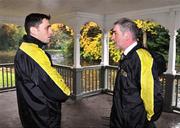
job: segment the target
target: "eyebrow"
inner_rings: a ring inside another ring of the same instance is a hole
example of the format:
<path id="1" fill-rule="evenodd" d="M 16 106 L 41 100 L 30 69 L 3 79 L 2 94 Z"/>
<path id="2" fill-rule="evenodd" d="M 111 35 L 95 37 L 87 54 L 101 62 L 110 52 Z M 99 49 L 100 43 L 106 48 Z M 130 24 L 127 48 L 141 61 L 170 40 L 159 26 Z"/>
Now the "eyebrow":
<path id="1" fill-rule="evenodd" d="M 49 25 L 44 28 L 47 29 L 51 28 L 51 24 L 49 24 Z"/>
<path id="2" fill-rule="evenodd" d="M 113 30 L 112 33 L 113 33 L 117 32 Z"/>

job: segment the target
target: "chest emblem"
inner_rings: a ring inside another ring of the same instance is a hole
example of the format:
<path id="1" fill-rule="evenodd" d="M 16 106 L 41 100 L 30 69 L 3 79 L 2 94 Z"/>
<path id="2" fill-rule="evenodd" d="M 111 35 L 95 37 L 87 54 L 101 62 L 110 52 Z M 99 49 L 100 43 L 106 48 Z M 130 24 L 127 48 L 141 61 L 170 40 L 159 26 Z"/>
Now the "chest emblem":
<path id="1" fill-rule="evenodd" d="M 125 76 L 123 77 L 127 77 L 127 73 L 124 69 L 120 69 L 120 75 Z"/>

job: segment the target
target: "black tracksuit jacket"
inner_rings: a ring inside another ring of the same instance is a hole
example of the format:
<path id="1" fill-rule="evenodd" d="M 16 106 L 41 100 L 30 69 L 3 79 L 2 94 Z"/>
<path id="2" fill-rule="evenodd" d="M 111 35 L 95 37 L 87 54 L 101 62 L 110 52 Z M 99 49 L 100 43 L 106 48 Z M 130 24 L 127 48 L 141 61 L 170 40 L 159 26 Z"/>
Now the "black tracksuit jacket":
<path id="1" fill-rule="evenodd" d="M 24 41 L 18 50 L 14 60 L 15 68 L 16 85 L 19 113 L 23 128 L 60 128 L 61 110 L 61 103 L 65 101 L 69 96 L 70 92 L 68 88 L 64 83 L 62 86 L 63 80 L 58 74 L 52 66 L 52 63 L 50 57 L 47 53 L 42 50 L 42 48 L 45 44 L 35 38 L 31 36 L 24 36 Z M 29 52 L 22 50 L 24 45 Z M 57 83 L 60 78 L 62 83 Z M 39 60 L 41 60 L 43 63 L 39 63 Z M 31 57 L 28 53 L 32 53 Z M 39 55 L 39 53 L 42 54 L 43 55 Z"/>
<path id="2" fill-rule="evenodd" d="M 115 84 L 113 95 L 113 103 L 111 111 L 110 122 L 110 128 L 148 128 L 148 123 L 146 122 L 151 122 L 154 112 L 155 111 L 153 107 L 155 102 L 154 97 L 161 95 L 162 92 L 156 90 L 154 85 L 160 85 L 157 71 L 156 66 L 153 60 L 153 59 L 147 50 L 143 49 L 138 45 L 137 45 L 121 60 L 120 60 L 117 74 Z"/>

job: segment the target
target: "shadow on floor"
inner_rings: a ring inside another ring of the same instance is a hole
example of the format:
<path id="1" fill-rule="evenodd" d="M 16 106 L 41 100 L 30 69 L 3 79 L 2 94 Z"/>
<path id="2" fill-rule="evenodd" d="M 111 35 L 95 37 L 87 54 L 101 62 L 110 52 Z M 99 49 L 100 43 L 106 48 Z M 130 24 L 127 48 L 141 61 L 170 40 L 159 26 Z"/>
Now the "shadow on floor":
<path id="1" fill-rule="evenodd" d="M 77 102 L 75 102 L 69 99 L 69 100 L 62 105 L 62 119 L 61 124 L 62 122 L 62 128 L 108 128 L 109 122 L 109 118 L 112 100 L 112 96 L 105 94 L 101 94 L 99 95 L 94 96 L 86 98 L 85 98 Z M 16 98 L 16 93 L 15 91 L 12 91 L 8 92 L 0 93 L 0 122 L 0 128 L 22 128 L 18 115 L 17 105 Z M 157 126 L 157 128 L 180 128 L 180 114 L 170 113 L 162 113 L 162 115 L 158 121 L 156 122 Z"/>

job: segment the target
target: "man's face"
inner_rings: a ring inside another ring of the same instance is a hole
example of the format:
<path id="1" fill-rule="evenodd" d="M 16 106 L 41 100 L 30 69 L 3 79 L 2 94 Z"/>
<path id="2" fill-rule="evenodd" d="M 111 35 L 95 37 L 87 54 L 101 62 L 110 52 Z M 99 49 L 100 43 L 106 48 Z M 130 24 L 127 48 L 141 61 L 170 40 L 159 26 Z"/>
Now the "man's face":
<path id="1" fill-rule="evenodd" d="M 50 39 L 52 35 L 51 24 L 50 26 L 49 20 L 48 20 L 44 18 L 42 21 L 41 25 L 40 23 L 38 27 L 36 27 L 35 37 L 41 41 L 45 43 L 49 43 Z"/>
<path id="2" fill-rule="evenodd" d="M 125 47 L 126 43 L 125 45 L 126 41 L 125 42 L 126 38 L 125 40 L 125 35 L 121 30 L 121 29 L 119 25 L 114 25 L 113 30 L 112 38 L 111 38 L 114 42 L 115 40 L 116 46 L 116 48 L 119 49 L 124 50 L 125 48 Z"/>

